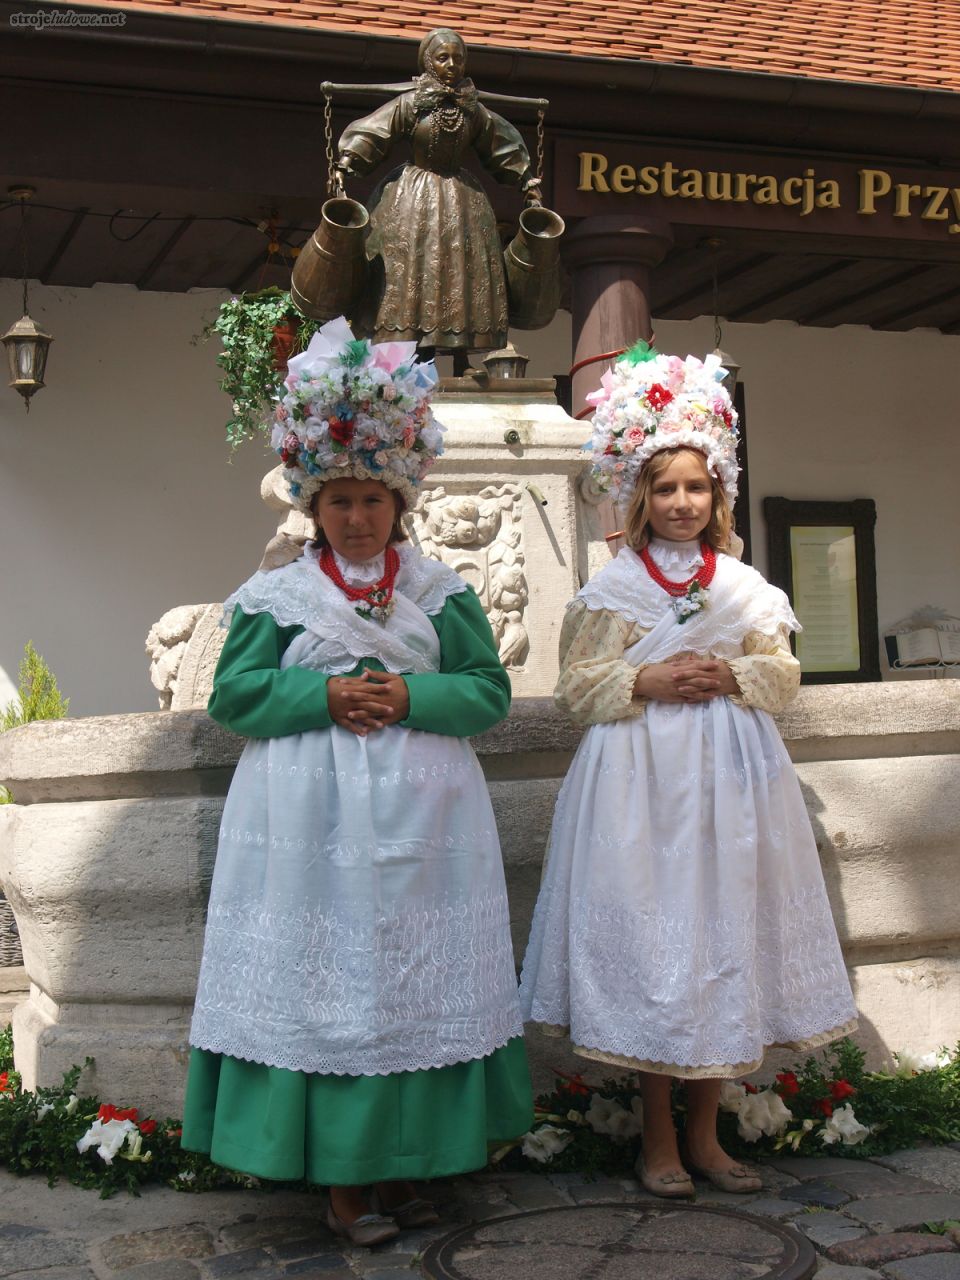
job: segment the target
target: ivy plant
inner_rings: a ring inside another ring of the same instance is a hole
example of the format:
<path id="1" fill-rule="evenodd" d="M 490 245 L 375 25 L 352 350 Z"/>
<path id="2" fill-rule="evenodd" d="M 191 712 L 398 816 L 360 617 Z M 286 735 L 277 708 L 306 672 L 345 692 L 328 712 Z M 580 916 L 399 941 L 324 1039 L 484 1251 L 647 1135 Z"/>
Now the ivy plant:
<path id="1" fill-rule="evenodd" d="M 221 305 L 216 319 L 204 332 L 205 336 L 218 335 L 223 348 L 216 360 L 222 372 L 220 387 L 231 399 L 232 413 L 226 425 L 227 438 L 232 447 L 268 431 L 272 416 L 271 404 L 273 393 L 283 377 L 283 366 L 278 367 L 278 353 L 275 341 L 277 328 L 289 324 L 295 329 L 292 354 L 302 350 L 319 327 L 319 323 L 302 316 L 293 303 L 289 293 L 275 286 L 252 293 L 245 293 L 230 298 Z"/>

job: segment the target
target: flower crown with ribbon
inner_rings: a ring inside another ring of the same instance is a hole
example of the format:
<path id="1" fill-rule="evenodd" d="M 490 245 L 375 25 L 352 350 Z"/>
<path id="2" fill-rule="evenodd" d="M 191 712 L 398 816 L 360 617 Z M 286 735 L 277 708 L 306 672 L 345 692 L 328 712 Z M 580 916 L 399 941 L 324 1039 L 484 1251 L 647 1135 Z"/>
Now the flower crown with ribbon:
<path id="1" fill-rule="evenodd" d="M 737 415 L 722 380 L 726 373 L 718 357 L 712 354 L 702 361 L 691 354 L 685 358 L 657 353 L 646 342 L 637 342 L 603 375 L 600 388 L 586 397 L 587 403 L 594 405 L 593 434 L 586 447 L 593 452 L 591 474 L 600 488 L 609 491 L 617 503 L 628 503 L 644 465 L 659 451 L 683 447 L 695 449 L 704 456 L 709 472 L 719 480 L 732 508 L 737 492 Z"/>
<path id="2" fill-rule="evenodd" d="M 311 498 L 326 481 L 347 477 L 376 480 L 401 493 L 408 507 L 416 505 L 419 482 L 443 450 L 442 429 L 429 408 L 429 398 L 439 378 L 433 361 L 418 362 L 415 342 L 374 343 L 354 337 L 347 321 L 342 316 L 325 324 L 316 332 L 305 351 L 289 360 L 287 377 L 278 394 L 271 444 L 281 458 L 292 504 L 302 511 L 309 511 Z"/>

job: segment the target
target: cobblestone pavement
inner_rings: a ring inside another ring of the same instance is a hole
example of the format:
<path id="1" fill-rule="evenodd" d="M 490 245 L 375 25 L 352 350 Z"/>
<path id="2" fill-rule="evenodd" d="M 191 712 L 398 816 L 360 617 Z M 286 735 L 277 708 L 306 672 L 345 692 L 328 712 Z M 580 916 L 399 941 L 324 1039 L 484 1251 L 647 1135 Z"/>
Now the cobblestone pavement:
<path id="1" fill-rule="evenodd" d="M 407 1233 L 374 1252 L 346 1247 L 324 1227 L 324 1197 L 305 1193 L 236 1191 L 189 1194 L 149 1187 L 139 1199 L 122 1195 L 101 1202 L 96 1192 L 60 1185 L 49 1190 L 41 1179 L 15 1177 L 0 1170 L 0 1276 L 5 1280 L 265 1280 L 405 1280 L 420 1274 L 420 1255 L 433 1240 L 466 1223 L 543 1208 L 629 1201 L 641 1194 L 634 1180 L 589 1181 L 579 1174 L 480 1173 L 433 1185 L 430 1190 L 445 1218 L 439 1228 Z M 762 1166 L 764 1189 L 754 1196 L 729 1196 L 699 1181 L 697 1203 L 742 1211 L 796 1227 L 816 1246 L 819 1264 L 818 1280 L 960 1280 L 960 1230 L 953 1228 L 941 1235 L 922 1228 L 960 1218 L 960 1143 L 949 1146 L 908 1150 L 865 1162 L 832 1157 L 771 1159 Z M 526 1266 L 524 1280 L 555 1280 L 546 1269 Z"/>

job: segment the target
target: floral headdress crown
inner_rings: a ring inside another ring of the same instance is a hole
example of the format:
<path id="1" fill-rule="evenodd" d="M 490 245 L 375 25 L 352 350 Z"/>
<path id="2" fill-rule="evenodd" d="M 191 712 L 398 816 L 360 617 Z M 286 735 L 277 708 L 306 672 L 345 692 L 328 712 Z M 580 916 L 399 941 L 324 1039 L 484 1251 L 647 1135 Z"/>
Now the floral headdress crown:
<path id="1" fill-rule="evenodd" d="M 374 343 L 356 338 L 343 316 L 320 327 L 305 351 L 289 360 L 287 378 L 280 389 L 271 444 L 282 459 L 292 503 L 307 512 L 313 494 L 327 481 L 347 477 L 377 480 L 402 494 L 409 508 L 416 504 L 418 487 L 428 469 L 442 452 L 442 429 L 429 408 L 429 398 L 439 378 L 433 361 L 418 362 L 415 342 Z"/>
<path id="2" fill-rule="evenodd" d="M 719 480 L 732 508 L 737 492 L 737 415 L 722 381 L 726 373 L 717 355 L 709 355 L 703 361 L 690 354 L 686 358 L 658 353 L 644 342 L 638 342 L 603 375 L 600 388 L 585 398 L 595 406 L 592 436 L 587 446 L 593 453 L 591 472 L 598 485 L 621 503 L 629 501 L 642 468 L 656 452 L 688 446 L 704 455 L 709 472 Z"/>

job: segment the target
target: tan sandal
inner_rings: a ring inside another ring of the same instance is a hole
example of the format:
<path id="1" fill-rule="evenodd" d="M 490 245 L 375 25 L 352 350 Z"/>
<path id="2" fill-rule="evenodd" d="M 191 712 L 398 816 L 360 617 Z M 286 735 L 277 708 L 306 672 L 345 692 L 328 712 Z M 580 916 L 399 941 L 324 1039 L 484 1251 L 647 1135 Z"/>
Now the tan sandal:
<path id="1" fill-rule="evenodd" d="M 432 1202 L 420 1197 L 415 1197 L 397 1206 L 388 1209 L 384 1207 L 381 1195 L 375 1188 L 371 1196 L 372 1207 L 394 1219 L 401 1230 L 407 1230 L 434 1225 L 440 1222 L 440 1216 Z"/>
<path id="2" fill-rule="evenodd" d="M 708 1170 L 697 1165 L 687 1158 L 684 1162 L 689 1171 L 706 1179 L 717 1189 L 734 1194 L 746 1194 L 763 1190 L 763 1183 L 759 1176 L 743 1164 L 735 1164 L 728 1170 Z"/>
<path id="3" fill-rule="evenodd" d="M 376 1213 L 361 1214 L 351 1223 L 344 1222 L 336 1213 L 331 1203 L 327 1206 L 327 1224 L 332 1232 L 339 1237 L 349 1240 L 352 1244 L 363 1247 L 371 1247 L 393 1239 L 399 1235 L 400 1228 L 392 1216 L 387 1216 Z"/>
<path id="4" fill-rule="evenodd" d="M 692 1181 L 685 1170 L 679 1169 L 658 1175 L 651 1175 L 647 1170 L 642 1152 L 636 1159 L 635 1171 L 641 1184 L 650 1194 L 663 1198 L 691 1198 L 696 1192 Z"/>

